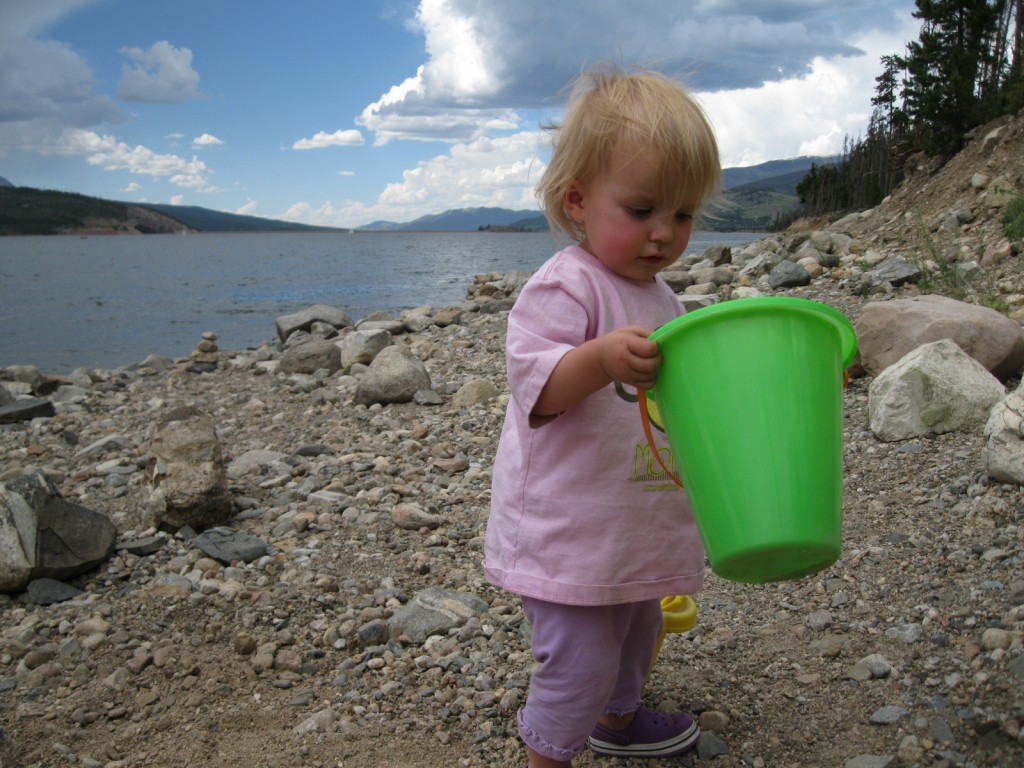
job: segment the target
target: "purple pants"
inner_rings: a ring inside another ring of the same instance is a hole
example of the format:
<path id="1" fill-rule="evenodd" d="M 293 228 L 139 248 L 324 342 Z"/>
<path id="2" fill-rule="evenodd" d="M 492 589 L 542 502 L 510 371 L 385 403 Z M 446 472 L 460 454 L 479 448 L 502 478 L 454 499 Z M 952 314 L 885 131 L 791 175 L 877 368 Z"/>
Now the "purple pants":
<path id="1" fill-rule="evenodd" d="M 586 748 L 588 738 L 601 715 L 606 713 L 624 715 L 637 710 L 653 657 L 655 643 L 664 623 L 660 601 L 656 599 L 636 603 L 602 606 L 575 606 L 552 603 L 523 596 L 524 612 L 533 627 L 532 652 L 540 666 L 532 675 L 526 704 L 518 713 L 519 732 L 526 745 L 542 755 L 558 761 L 569 761 Z"/>

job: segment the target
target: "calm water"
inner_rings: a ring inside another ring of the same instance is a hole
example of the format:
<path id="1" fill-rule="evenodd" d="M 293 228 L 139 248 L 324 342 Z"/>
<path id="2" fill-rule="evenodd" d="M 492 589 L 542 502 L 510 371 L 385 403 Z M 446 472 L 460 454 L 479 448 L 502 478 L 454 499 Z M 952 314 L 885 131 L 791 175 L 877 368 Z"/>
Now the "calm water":
<path id="1" fill-rule="evenodd" d="M 79 366 L 111 368 L 139 361 L 152 353 L 175 357 L 189 354 L 204 331 L 217 332 L 221 349 L 239 350 L 275 339 L 275 318 L 316 303 L 336 306 L 356 319 L 378 310 L 391 312 L 422 305 L 441 306 L 462 302 L 475 273 L 536 269 L 556 248 L 549 233 L 405 233 L 349 234 L 282 234 L 201 234 L 197 235 L 0 237 L 0 365 L 32 364 L 51 374 L 67 373 Z M 712 244 L 742 245 L 761 236 L 749 233 L 696 233 L 687 253 L 699 253 Z"/>

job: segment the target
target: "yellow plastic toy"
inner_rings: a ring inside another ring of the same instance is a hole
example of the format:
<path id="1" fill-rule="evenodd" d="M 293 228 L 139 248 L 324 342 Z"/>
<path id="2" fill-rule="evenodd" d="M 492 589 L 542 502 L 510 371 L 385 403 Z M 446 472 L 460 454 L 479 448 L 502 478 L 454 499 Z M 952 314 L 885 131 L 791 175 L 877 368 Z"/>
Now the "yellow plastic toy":
<path id="1" fill-rule="evenodd" d="M 696 603 L 691 597 L 684 595 L 673 595 L 661 599 L 661 604 L 664 620 L 663 628 L 656 641 L 654 654 L 651 665 L 652 670 L 657 661 L 666 633 L 682 633 L 690 631 L 696 626 L 698 613 Z"/>

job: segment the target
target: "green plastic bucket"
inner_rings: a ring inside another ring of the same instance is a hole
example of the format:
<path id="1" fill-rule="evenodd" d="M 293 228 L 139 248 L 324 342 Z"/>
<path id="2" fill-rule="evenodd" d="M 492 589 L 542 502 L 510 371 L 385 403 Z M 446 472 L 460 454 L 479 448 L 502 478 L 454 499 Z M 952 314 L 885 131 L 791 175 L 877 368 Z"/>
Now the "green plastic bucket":
<path id="1" fill-rule="evenodd" d="M 650 337 L 658 343 L 664 359 L 652 394 L 714 571 L 723 578 L 744 583 L 762 583 L 796 578 L 820 571 L 838 559 L 841 549 L 842 475 L 842 391 L 845 371 L 857 351 L 856 335 L 848 319 L 835 309 L 819 303 L 791 297 L 760 297 L 723 302 L 682 316 L 656 330 Z"/>

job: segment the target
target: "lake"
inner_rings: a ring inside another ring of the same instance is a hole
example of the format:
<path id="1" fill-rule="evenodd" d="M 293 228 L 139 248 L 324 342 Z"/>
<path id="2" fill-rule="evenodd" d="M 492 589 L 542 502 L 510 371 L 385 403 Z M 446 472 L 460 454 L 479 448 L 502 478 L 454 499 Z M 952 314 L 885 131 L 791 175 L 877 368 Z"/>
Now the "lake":
<path id="1" fill-rule="evenodd" d="M 557 249 L 550 233 L 458 233 L 278 233 L 120 236 L 70 236 L 0 237 L 0 367 L 32 363 L 48 374 L 63 374 L 80 367 L 112 368 L 140 361 L 152 353 L 176 358 L 191 353 L 205 330 L 218 334 L 221 350 L 240 350 L 276 339 L 275 318 L 319 302 L 340 308 L 356 319 L 379 310 L 396 314 L 403 309 L 424 305 L 439 307 L 462 302 L 475 274 L 535 269 Z M 692 236 L 687 253 L 700 253 L 715 243 L 739 247 L 764 235 L 757 233 L 697 233 Z"/>

